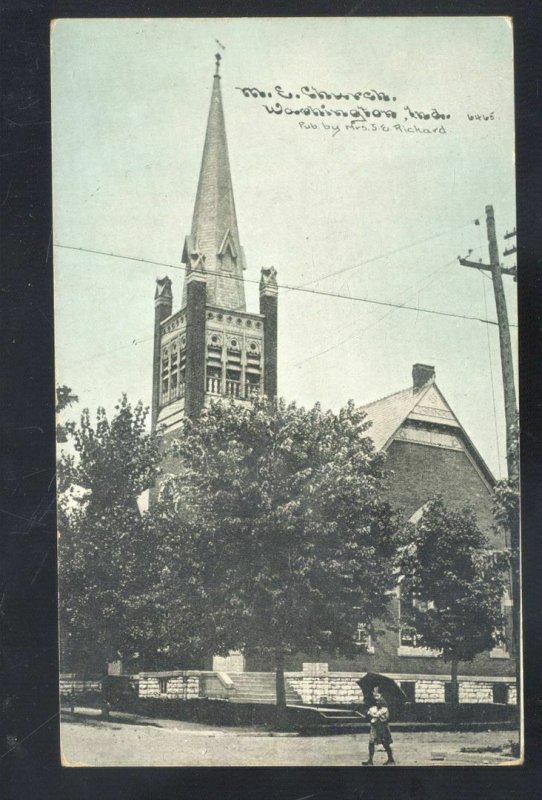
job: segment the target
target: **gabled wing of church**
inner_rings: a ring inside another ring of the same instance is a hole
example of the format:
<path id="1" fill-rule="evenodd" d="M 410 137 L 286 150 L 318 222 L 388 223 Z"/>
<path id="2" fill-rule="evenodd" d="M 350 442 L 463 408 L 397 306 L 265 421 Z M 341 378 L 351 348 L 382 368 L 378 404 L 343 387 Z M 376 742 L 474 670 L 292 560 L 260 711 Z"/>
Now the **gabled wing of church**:
<path id="1" fill-rule="evenodd" d="M 389 487 L 389 502 L 409 519 L 431 498 L 438 494 L 452 507 L 472 506 L 482 529 L 492 540 L 495 534 L 492 510 L 492 492 L 495 482 L 493 475 L 436 384 L 434 367 L 417 363 L 413 368 L 413 380 L 410 387 L 362 407 L 371 423 L 368 433 L 378 450 L 387 452 L 387 467 L 392 474 Z"/>
<path id="2" fill-rule="evenodd" d="M 206 403 L 221 397 L 231 398 L 242 403 L 257 395 L 275 396 L 277 391 L 277 284 L 274 267 L 261 270 L 259 313 L 248 313 L 246 308 L 243 272 L 246 267 L 244 253 L 240 241 L 232 184 L 219 72 L 220 56 L 217 56 L 205 141 L 190 233 L 185 238 L 182 256 L 185 272 L 181 309 L 173 313 L 172 283 L 168 277 L 157 281 L 155 297 L 152 421 L 153 427 L 167 434 L 178 428 L 183 416 L 197 417 Z"/>

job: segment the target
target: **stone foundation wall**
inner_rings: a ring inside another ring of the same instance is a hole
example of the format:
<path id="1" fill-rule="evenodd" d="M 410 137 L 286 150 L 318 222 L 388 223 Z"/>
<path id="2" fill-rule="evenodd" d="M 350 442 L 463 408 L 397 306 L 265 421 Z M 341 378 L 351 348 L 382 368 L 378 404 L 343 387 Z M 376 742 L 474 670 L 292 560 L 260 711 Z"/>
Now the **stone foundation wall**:
<path id="1" fill-rule="evenodd" d="M 471 682 L 465 681 L 459 683 L 459 703 L 493 703 L 493 684 L 489 682 Z"/>
<path id="2" fill-rule="evenodd" d="M 139 680 L 139 697 L 175 699 L 180 699 L 184 700 L 196 698 L 200 696 L 200 679 L 199 672 L 193 671 L 180 673 L 161 673 L 157 674 L 141 673 Z"/>
<path id="3" fill-rule="evenodd" d="M 441 703 L 445 702 L 445 685 L 444 681 L 434 680 L 417 680 L 415 683 L 415 702 L 420 703 Z"/>
<path id="4" fill-rule="evenodd" d="M 286 672 L 285 677 L 288 685 L 300 695 L 303 703 L 312 705 L 325 704 L 333 704 L 350 705 L 362 702 L 363 696 L 357 682 L 363 673 L 345 672 L 326 672 L 321 665 L 307 665 L 305 672 Z M 403 680 L 413 682 L 415 687 L 415 703 L 445 703 L 445 686 L 450 680 L 440 676 L 436 679 L 417 676 L 404 676 L 392 675 L 399 683 Z M 482 680 L 459 680 L 459 703 L 494 703 L 493 688 L 495 681 L 484 679 Z M 501 680 L 499 684 L 507 685 L 507 703 L 513 705 L 517 703 L 517 693 L 515 685 Z"/>
<path id="5" fill-rule="evenodd" d="M 93 680 L 85 680 L 76 675 L 66 674 L 61 674 L 59 680 L 59 691 L 61 696 L 74 695 L 90 692 L 101 692 L 101 680 L 91 679 Z"/>
<path id="6" fill-rule="evenodd" d="M 312 676 L 299 673 L 287 673 L 285 677 L 289 686 L 301 696 L 303 703 L 314 705 L 329 703 L 336 704 L 347 704 L 362 703 L 363 697 L 360 689 L 355 681 L 360 678 L 359 674 L 352 675 L 348 674 L 332 673 L 326 676 Z"/>

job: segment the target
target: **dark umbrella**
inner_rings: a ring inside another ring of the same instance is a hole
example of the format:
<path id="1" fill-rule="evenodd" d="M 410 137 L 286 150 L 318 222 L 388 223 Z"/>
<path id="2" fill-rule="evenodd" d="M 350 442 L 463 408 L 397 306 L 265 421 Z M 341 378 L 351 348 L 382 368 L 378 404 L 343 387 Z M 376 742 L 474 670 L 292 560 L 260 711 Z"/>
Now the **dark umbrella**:
<path id="1" fill-rule="evenodd" d="M 406 695 L 396 681 L 384 675 L 376 673 L 368 672 L 360 678 L 357 682 L 363 693 L 365 702 L 367 702 L 372 698 L 374 686 L 380 687 L 381 693 L 388 703 L 395 703 L 397 702 L 404 703 L 407 699 Z"/>

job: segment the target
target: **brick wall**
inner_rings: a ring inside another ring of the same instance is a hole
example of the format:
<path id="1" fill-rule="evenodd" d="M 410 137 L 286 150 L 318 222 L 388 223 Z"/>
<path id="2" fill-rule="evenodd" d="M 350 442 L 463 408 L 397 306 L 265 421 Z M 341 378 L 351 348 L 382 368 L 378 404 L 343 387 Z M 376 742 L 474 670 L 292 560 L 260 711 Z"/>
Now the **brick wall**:
<path id="1" fill-rule="evenodd" d="M 393 472 L 389 487 L 388 500 L 395 509 L 400 510 L 406 520 L 425 503 L 437 494 L 442 495 L 444 502 L 451 507 L 458 508 L 471 504 L 481 530 L 493 541 L 500 546 L 504 545 L 503 540 L 495 541 L 493 528 L 492 499 L 490 491 L 474 466 L 464 452 L 397 440 L 392 442 L 387 451 L 387 468 Z"/>

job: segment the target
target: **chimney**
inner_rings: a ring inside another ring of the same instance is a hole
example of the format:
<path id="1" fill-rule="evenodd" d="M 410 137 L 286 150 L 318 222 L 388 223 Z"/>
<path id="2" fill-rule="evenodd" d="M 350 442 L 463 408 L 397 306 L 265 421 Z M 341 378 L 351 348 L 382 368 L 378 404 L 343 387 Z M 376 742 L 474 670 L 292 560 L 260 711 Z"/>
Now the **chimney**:
<path id="1" fill-rule="evenodd" d="M 435 378 L 435 370 L 434 366 L 418 363 L 413 365 L 412 372 L 413 384 L 413 388 L 415 392 L 419 391 Z"/>

